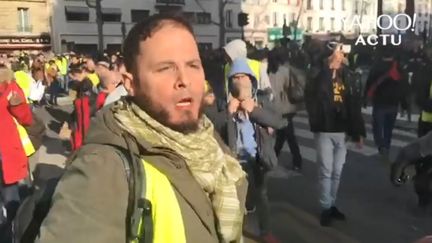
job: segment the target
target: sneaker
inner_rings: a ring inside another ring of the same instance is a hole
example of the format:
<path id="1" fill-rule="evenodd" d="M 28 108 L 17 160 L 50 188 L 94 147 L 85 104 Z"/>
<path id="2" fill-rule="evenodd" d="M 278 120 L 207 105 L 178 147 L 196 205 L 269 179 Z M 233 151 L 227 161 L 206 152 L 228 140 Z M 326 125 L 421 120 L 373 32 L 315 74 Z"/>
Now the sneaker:
<path id="1" fill-rule="evenodd" d="M 261 241 L 264 243 L 280 243 L 282 242 L 271 233 L 269 233 L 265 234 L 265 235 L 261 237 Z"/>
<path id="2" fill-rule="evenodd" d="M 341 212 L 334 206 L 330 208 L 331 212 L 331 217 L 337 220 L 346 221 L 346 216 Z"/>
<path id="3" fill-rule="evenodd" d="M 321 214 L 320 221 L 320 225 L 324 227 L 327 227 L 331 225 L 332 215 L 332 210 L 330 209 L 326 209 L 328 210 L 323 210 Z"/>

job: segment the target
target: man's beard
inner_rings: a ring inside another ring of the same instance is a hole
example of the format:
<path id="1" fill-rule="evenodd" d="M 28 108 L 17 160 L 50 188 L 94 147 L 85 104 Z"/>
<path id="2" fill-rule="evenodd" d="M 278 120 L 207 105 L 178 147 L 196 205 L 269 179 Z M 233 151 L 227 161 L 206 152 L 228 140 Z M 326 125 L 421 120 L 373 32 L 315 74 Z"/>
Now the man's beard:
<path id="1" fill-rule="evenodd" d="M 183 116 L 190 118 L 180 123 L 176 124 L 169 122 L 169 113 L 165 110 L 156 108 L 153 104 L 148 96 L 144 94 L 141 94 L 139 100 L 136 98 L 134 98 L 134 102 L 151 117 L 163 125 L 173 130 L 184 134 L 188 134 L 196 132 L 199 128 L 199 123 L 203 115 L 204 111 L 204 97 L 200 102 L 198 117 L 196 120 L 192 118 L 193 115 L 191 111 L 184 111 Z"/>

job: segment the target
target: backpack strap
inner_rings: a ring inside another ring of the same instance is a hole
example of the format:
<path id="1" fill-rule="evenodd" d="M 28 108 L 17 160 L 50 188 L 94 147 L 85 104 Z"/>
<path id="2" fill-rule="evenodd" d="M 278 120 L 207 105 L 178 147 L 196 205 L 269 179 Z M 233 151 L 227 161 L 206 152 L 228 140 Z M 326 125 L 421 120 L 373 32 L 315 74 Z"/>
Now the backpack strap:
<path id="1" fill-rule="evenodd" d="M 130 135 L 124 132 L 123 136 L 125 139 L 128 149 L 127 153 L 124 149 L 120 150 L 123 154 L 121 157 L 125 166 L 126 173 L 128 176 L 129 192 L 129 200 L 127 214 L 127 237 L 128 241 L 138 240 L 139 243 L 153 243 L 153 232 L 152 209 L 151 202 L 145 198 L 146 192 L 146 175 L 144 166 L 139 157 L 140 152 L 139 146 L 135 139 Z M 126 158 L 124 154 L 128 154 L 128 158 Z"/>

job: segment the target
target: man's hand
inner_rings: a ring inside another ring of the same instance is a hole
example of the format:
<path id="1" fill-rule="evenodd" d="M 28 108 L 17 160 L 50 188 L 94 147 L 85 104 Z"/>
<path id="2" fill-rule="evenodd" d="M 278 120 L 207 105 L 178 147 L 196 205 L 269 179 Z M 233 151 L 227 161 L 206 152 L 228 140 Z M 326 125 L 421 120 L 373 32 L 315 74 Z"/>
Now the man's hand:
<path id="1" fill-rule="evenodd" d="M 250 99 L 246 99 L 241 102 L 241 108 L 249 113 L 251 113 L 255 107 L 255 101 L 253 99 L 249 98 Z"/>
<path id="2" fill-rule="evenodd" d="M 238 109 L 240 106 L 240 101 L 238 99 L 234 98 L 233 98 L 229 101 L 228 108 L 228 112 L 231 114 L 235 113 Z"/>
<path id="3" fill-rule="evenodd" d="M 7 96 L 8 101 L 11 106 L 16 106 L 21 104 L 22 102 L 23 104 L 23 99 L 19 96 L 17 92 L 13 91 Z"/>
<path id="4" fill-rule="evenodd" d="M 267 127 L 267 131 L 269 135 L 273 135 L 274 131 L 274 129 L 270 127 Z"/>

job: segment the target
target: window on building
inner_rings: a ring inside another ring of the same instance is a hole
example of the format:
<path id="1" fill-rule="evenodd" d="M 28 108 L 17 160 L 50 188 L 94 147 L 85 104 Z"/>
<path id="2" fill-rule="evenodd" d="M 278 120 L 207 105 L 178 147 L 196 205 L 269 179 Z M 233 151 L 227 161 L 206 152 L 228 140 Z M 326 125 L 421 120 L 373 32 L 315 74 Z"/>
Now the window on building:
<path id="1" fill-rule="evenodd" d="M 344 31 L 345 29 L 345 18 L 341 19 L 341 30 Z"/>
<path id="2" fill-rule="evenodd" d="M 359 14 L 359 1 L 355 1 L 354 6 L 354 12 L 355 14 Z"/>
<path id="3" fill-rule="evenodd" d="M 102 8 L 102 20 L 105 22 L 121 22 L 121 9 L 117 8 Z"/>
<path id="4" fill-rule="evenodd" d="M 320 31 L 324 31 L 324 19 L 325 18 L 321 17 L 319 19 L 319 29 Z"/>
<path id="5" fill-rule="evenodd" d="M 228 9 L 230 10 L 226 10 L 225 15 L 225 19 L 226 27 L 231 28 L 233 27 L 232 18 L 232 10 Z"/>
<path id="6" fill-rule="evenodd" d="M 367 8 L 368 10 L 369 5 L 365 3 L 363 3 L 362 8 L 363 15 L 367 15 L 368 13 L 366 12 L 368 12 Z"/>
<path id="7" fill-rule="evenodd" d="M 65 9 L 66 22 L 67 21 L 89 21 L 89 8 L 85 7 L 70 6 L 66 6 Z"/>
<path id="8" fill-rule="evenodd" d="M 197 13 L 197 23 L 200 24 L 210 24 L 211 22 L 211 14 L 209 13 Z"/>
<path id="9" fill-rule="evenodd" d="M 276 27 L 278 26 L 277 16 L 278 18 L 277 12 L 274 12 L 273 15 L 273 26 Z"/>
<path id="10" fill-rule="evenodd" d="M 308 17 L 307 20 L 307 29 L 308 31 L 312 31 L 312 19 L 313 21 L 312 17 Z"/>
<path id="11" fill-rule="evenodd" d="M 268 15 L 265 16 L 265 21 L 266 25 L 269 25 L 270 23 L 270 19 Z"/>
<path id="12" fill-rule="evenodd" d="M 258 27 L 259 25 L 260 19 L 258 14 L 255 14 L 254 17 L 254 27 Z"/>
<path id="13" fill-rule="evenodd" d="M 31 32 L 32 30 L 32 28 L 30 24 L 29 15 L 29 9 L 27 8 L 19 8 L 17 9 L 18 17 L 18 32 Z"/>
<path id="14" fill-rule="evenodd" d="M 212 47 L 212 43 L 198 43 L 198 49 L 201 51 L 208 51 L 213 49 Z"/>
<path id="15" fill-rule="evenodd" d="M 311 10 L 312 8 L 312 0 L 307 0 L 306 8 L 307 10 Z"/>
<path id="16" fill-rule="evenodd" d="M 341 7 L 344 12 L 346 9 L 345 4 L 345 0 L 341 0 Z"/>
<path id="17" fill-rule="evenodd" d="M 150 11 L 148 10 L 140 10 L 132 9 L 131 12 L 131 21 L 135 23 L 138 22 L 139 22 L 149 17 L 150 13 Z"/>
<path id="18" fill-rule="evenodd" d="M 330 23 L 331 31 L 334 31 L 335 29 L 334 22 L 335 24 L 335 19 L 333 16 L 330 20 Z"/>
<path id="19" fill-rule="evenodd" d="M 335 10 L 335 0 L 331 0 L 331 10 Z"/>
<path id="20" fill-rule="evenodd" d="M 421 17 L 422 16 L 422 12 L 418 12 L 418 16 Z"/>
<path id="21" fill-rule="evenodd" d="M 319 0 L 320 9 L 323 10 L 324 8 L 324 0 Z"/>
<path id="22" fill-rule="evenodd" d="M 273 3 L 277 3 L 277 0 L 273 0 Z"/>
<path id="23" fill-rule="evenodd" d="M 183 12 L 183 17 L 191 24 L 196 24 L 196 16 L 194 12 Z"/>

